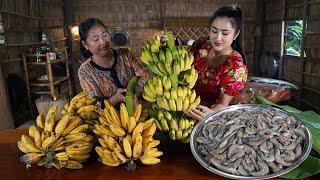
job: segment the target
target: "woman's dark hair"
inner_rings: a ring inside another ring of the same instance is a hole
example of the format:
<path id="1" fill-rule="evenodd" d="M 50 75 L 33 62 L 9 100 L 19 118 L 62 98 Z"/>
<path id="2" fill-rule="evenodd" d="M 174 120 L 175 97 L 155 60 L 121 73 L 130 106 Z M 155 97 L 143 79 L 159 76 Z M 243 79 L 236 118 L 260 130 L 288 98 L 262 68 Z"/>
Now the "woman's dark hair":
<path id="1" fill-rule="evenodd" d="M 79 26 L 80 44 L 80 50 L 83 57 L 88 58 L 92 56 L 92 53 L 84 47 L 82 41 L 86 41 L 87 37 L 88 37 L 88 33 L 92 26 L 93 27 L 95 25 L 100 25 L 106 28 L 106 27 L 100 19 L 96 18 L 89 18 L 81 22 L 81 24 Z"/>
<path id="2" fill-rule="evenodd" d="M 231 45 L 233 49 L 240 53 L 243 59 L 243 62 L 246 63 L 246 58 L 244 48 L 244 35 L 243 37 L 244 32 L 243 19 L 243 14 L 240 8 L 236 7 L 228 6 L 224 6 L 226 7 L 222 7 L 215 12 L 211 19 L 211 22 L 213 22 L 216 18 L 221 17 L 226 17 L 230 19 L 232 27 L 236 29 L 237 30 L 235 31 L 240 30 L 240 33 L 236 39 L 236 40 L 233 41 Z"/>

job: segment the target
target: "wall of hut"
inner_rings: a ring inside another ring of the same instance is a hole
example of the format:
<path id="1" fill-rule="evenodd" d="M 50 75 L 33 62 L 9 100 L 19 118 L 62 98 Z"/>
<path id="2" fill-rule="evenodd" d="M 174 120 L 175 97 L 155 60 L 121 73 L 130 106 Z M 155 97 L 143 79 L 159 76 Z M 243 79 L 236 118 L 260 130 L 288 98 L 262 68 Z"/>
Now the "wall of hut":
<path id="1" fill-rule="evenodd" d="M 293 99 L 306 109 L 312 108 L 320 112 L 320 88 L 319 84 L 320 80 L 320 45 L 318 40 L 320 39 L 320 15 L 319 11 L 320 5 L 320 1 L 316 0 L 297 0 L 275 1 L 265 1 L 265 12 L 263 42 L 263 52 L 273 54 L 277 54 L 279 57 L 279 71 L 278 78 L 291 82 L 299 86 L 299 90 L 295 91 Z M 283 46 L 286 41 L 288 31 L 287 29 L 289 21 L 295 21 L 298 20 L 302 20 L 305 25 L 305 29 L 302 31 L 301 52 L 305 52 L 306 57 L 287 55 Z M 269 66 L 262 66 L 267 64 L 272 65 L 274 64 L 270 61 L 266 61 L 262 55 L 260 58 L 260 74 L 263 76 L 271 77 L 271 73 L 266 72 L 272 68 Z M 277 5 L 281 3 L 280 7 Z"/>
<path id="2" fill-rule="evenodd" d="M 0 129 L 16 126 L 16 127 L 32 118 L 27 107 L 26 88 L 24 80 L 24 74 L 22 62 L 22 54 L 30 48 L 41 45 L 41 39 L 43 31 L 46 34 L 49 44 L 55 47 L 60 46 L 61 38 L 65 37 L 65 28 L 64 23 L 63 4 L 63 0 L 30 0 L 26 1 L 16 0 L 12 0 L 8 1 L 0 1 L 0 22 L 2 22 L 4 28 L 4 32 L 0 34 L 5 37 L 5 44 L 0 44 L 0 67 L 2 72 L 0 81 L 5 84 L 1 88 L 1 95 L 6 94 L 8 102 L 4 104 L 1 100 L 0 110 L 6 109 L 10 111 L 10 106 L 14 120 L 11 119 L 5 123 L 0 123 Z M 31 76 L 37 76 L 44 75 L 45 69 L 39 66 L 34 69 L 30 69 Z M 5 120 L 2 116 L 1 121 Z"/>

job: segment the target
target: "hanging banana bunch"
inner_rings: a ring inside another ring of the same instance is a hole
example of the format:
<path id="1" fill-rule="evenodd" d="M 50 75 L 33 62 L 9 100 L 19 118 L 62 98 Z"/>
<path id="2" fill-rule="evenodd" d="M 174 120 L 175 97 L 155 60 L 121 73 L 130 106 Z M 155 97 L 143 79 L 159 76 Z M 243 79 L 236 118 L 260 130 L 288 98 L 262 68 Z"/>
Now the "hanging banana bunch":
<path id="1" fill-rule="evenodd" d="M 82 119 L 76 115 L 71 115 L 68 113 L 62 115 L 61 119 L 56 120 L 57 106 L 52 106 L 45 117 L 40 113 L 36 120 L 36 126 L 30 126 L 28 135 L 22 135 L 21 140 L 17 142 L 18 148 L 25 154 L 19 159 L 28 167 L 35 164 L 39 166 L 43 166 L 50 168 L 53 166 L 58 169 L 62 168 L 79 169 L 83 167 L 81 163 L 86 161 L 90 156 L 89 154 L 93 147 L 93 136 L 87 134 L 86 132 L 89 128 L 88 124 L 84 124 Z"/>
<path id="2" fill-rule="evenodd" d="M 156 112 L 151 112 L 151 115 L 155 120 L 158 130 L 168 133 L 169 137 L 174 140 L 178 140 L 182 142 L 187 143 L 194 125 L 194 120 L 188 118 L 183 116 L 183 113 L 176 113 L 179 112 L 183 112 L 189 109 L 196 108 L 201 102 L 200 96 L 197 96 L 195 90 L 192 90 L 198 78 L 198 73 L 192 64 L 194 60 L 193 54 L 188 52 L 187 49 L 181 46 L 174 46 L 175 38 L 172 32 L 166 32 L 158 37 L 155 37 L 151 42 L 146 42 L 141 51 L 140 59 L 146 64 L 155 75 L 147 81 L 144 87 L 143 98 L 147 101 L 152 103 L 158 107 L 152 110 Z M 171 114 L 172 118 L 166 118 L 169 116 L 163 116 L 160 114 Z"/>

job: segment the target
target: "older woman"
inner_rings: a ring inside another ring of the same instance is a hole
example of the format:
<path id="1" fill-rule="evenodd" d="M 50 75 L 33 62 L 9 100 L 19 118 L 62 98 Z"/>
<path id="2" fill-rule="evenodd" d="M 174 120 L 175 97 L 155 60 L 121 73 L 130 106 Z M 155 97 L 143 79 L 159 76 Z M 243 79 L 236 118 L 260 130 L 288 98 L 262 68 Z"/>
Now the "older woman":
<path id="1" fill-rule="evenodd" d="M 81 65 L 78 71 L 78 75 L 81 87 L 82 87 L 83 91 L 87 91 L 91 97 L 101 97 L 109 100 L 112 106 L 125 101 L 124 93 L 126 92 L 126 88 L 128 84 L 129 79 L 134 76 L 139 76 L 141 77 L 138 83 L 138 88 L 142 89 L 143 86 L 149 75 L 149 73 L 143 70 L 138 62 L 131 54 L 129 50 L 115 50 L 111 48 L 112 39 L 111 34 L 101 20 L 94 18 L 89 18 L 82 22 L 79 27 L 79 33 L 81 38 L 80 49 L 83 56 L 88 59 Z"/>

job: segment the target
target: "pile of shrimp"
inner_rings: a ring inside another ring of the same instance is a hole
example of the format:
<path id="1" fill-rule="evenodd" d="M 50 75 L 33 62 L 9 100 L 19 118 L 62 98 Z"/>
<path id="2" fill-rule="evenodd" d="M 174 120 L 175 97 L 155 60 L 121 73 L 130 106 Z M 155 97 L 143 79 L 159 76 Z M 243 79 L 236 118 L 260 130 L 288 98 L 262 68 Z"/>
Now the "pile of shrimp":
<path id="1" fill-rule="evenodd" d="M 236 175 L 249 176 L 261 176 L 278 172 L 294 164 L 302 154 L 303 147 L 306 136 L 302 123 L 293 117 L 271 108 L 257 107 L 250 109 L 239 109 L 235 111 L 224 113 L 205 124 L 196 138 L 196 147 L 207 162 L 224 172 Z"/>

